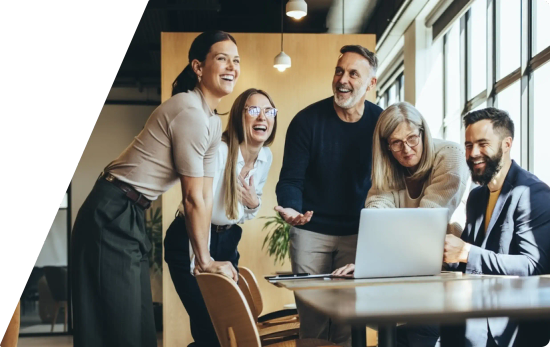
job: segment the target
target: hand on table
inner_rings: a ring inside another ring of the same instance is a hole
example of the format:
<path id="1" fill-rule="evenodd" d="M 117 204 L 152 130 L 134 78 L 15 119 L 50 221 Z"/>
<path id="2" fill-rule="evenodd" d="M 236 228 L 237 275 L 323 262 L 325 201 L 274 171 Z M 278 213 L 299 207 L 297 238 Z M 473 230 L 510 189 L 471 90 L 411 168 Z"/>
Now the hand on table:
<path id="1" fill-rule="evenodd" d="M 353 273 L 355 269 L 355 265 L 353 264 L 348 264 L 332 272 L 332 276 L 333 275 L 341 276 L 351 274 Z"/>
<path id="2" fill-rule="evenodd" d="M 445 239 L 444 252 L 444 257 L 443 261 L 447 263 L 459 263 L 457 262 L 467 263 L 470 249 L 471 245 L 465 242 L 461 239 L 451 234 L 447 234 Z"/>

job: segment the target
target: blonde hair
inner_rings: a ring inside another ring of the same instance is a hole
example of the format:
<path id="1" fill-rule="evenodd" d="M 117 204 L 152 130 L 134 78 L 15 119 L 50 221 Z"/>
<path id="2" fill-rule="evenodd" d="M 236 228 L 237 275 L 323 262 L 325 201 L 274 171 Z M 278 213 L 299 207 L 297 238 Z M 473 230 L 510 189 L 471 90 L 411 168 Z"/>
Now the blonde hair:
<path id="1" fill-rule="evenodd" d="M 269 101 L 272 107 L 276 107 L 270 96 L 264 91 L 255 88 L 251 88 L 246 90 L 236 98 L 230 111 L 228 123 L 226 129 L 222 135 L 222 140 L 228 145 L 228 154 L 223 178 L 224 194 L 224 202 L 226 215 L 229 220 L 234 220 L 238 218 L 238 205 L 242 198 L 238 186 L 238 179 L 237 166 L 239 147 L 241 143 L 247 143 L 244 118 L 245 114 L 244 109 L 248 100 L 252 95 L 259 94 L 264 95 Z M 274 140 L 277 127 L 277 117 L 275 117 L 272 132 L 268 139 L 264 142 L 263 146 L 267 148 Z"/>
<path id="2" fill-rule="evenodd" d="M 434 162 L 434 145 L 428 125 L 425 119 L 415 107 L 406 102 L 400 102 L 392 105 L 382 112 L 376 125 L 373 138 L 372 183 L 372 187 L 377 190 L 385 191 L 394 190 L 400 190 L 405 188 L 405 168 L 396 160 L 389 148 L 389 138 L 399 125 L 405 122 L 419 129 L 421 134 L 423 149 L 418 168 L 414 174 L 410 177 L 413 180 L 421 180 L 431 173 Z"/>

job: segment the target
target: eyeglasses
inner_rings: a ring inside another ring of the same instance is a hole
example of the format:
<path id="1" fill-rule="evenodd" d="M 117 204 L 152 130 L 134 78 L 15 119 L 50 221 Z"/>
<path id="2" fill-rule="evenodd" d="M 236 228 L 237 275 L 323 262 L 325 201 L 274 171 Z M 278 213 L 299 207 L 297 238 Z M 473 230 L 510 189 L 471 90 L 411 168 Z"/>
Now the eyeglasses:
<path id="1" fill-rule="evenodd" d="M 262 109 L 261 107 L 257 106 L 248 106 L 244 108 L 250 116 L 255 118 L 259 116 L 263 109 L 263 111 L 265 116 L 269 118 L 275 118 L 277 115 L 278 111 L 276 108 L 270 107 L 266 107 Z"/>
<path id="2" fill-rule="evenodd" d="M 403 150 L 405 144 L 410 148 L 416 147 L 420 142 L 420 136 L 419 134 L 417 135 L 412 135 L 408 137 L 405 141 L 398 140 L 393 142 L 388 145 L 389 149 L 393 152 L 399 152 Z"/>

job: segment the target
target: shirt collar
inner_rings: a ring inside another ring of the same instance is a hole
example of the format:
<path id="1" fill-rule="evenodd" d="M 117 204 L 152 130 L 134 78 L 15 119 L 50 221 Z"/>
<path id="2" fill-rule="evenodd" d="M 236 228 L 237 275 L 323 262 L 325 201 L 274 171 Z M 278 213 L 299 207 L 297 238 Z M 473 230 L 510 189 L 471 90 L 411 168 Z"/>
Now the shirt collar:
<path id="1" fill-rule="evenodd" d="M 258 162 L 258 161 L 263 162 L 267 162 L 267 156 L 266 152 L 265 147 L 262 147 L 259 153 L 256 161 L 254 165 L 255 168 Z M 238 159 L 238 163 L 244 165 L 245 163 L 241 150 L 239 145 Z"/>
<path id="2" fill-rule="evenodd" d="M 203 109 L 206 113 L 212 116 L 216 115 L 216 113 L 210 109 L 210 108 L 204 96 L 204 95 L 200 89 L 201 88 L 195 87 L 193 91 L 197 93 L 201 99 L 202 103 Z"/>

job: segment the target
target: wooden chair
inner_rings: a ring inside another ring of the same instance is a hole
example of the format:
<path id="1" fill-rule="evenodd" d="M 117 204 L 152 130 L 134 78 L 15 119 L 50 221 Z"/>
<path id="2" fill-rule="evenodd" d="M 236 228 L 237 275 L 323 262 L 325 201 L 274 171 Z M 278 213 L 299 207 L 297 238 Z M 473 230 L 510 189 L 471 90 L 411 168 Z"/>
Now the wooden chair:
<path id="1" fill-rule="evenodd" d="M 18 300 L 14 310 L 5 332 L 0 341 L 0 347 L 16 347 L 19 339 L 19 330 L 21 318 L 21 309 L 20 302 Z"/>
<path id="2" fill-rule="evenodd" d="M 243 294 L 235 282 L 224 276 L 216 274 L 203 273 L 196 276 L 202 294 L 213 324 L 220 343 L 222 347 L 262 347 L 258 330 L 250 309 Z M 306 339 L 308 340 L 295 340 L 285 341 L 270 345 L 273 347 L 310 347 L 335 346 L 331 343 L 323 340 Z"/>
<path id="3" fill-rule="evenodd" d="M 43 269 L 46 280 L 51 293 L 53 298 L 55 302 L 54 315 L 52 322 L 51 328 L 51 332 L 53 332 L 57 319 L 58 314 L 61 307 L 63 307 L 65 316 L 64 319 L 64 332 L 68 331 L 67 330 L 68 311 L 67 290 L 67 268 L 62 267 L 45 266 Z"/>
<path id="4" fill-rule="evenodd" d="M 296 309 L 287 309 L 277 311 L 260 316 L 263 309 L 263 304 L 262 297 L 258 283 L 255 276 L 250 269 L 243 267 L 239 267 L 239 277 L 246 279 L 250 293 L 247 295 L 241 287 L 243 285 L 239 281 L 239 286 L 243 292 L 250 307 L 254 307 L 253 315 L 256 319 L 258 328 L 260 332 L 260 336 L 268 330 L 261 329 L 278 324 L 292 323 L 293 322 L 298 323 L 297 328 L 299 331 L 299 317 Z M 377 346 L 377 342 L 378 338 L 377 334 L 377 330 L 367 326 L 367 347 Z M 261 339 L 263 340 L 270 341 L 266 338 Z M 249 303 L 253 301 L 253 306 Z"/>
<path id="5" fill-rule="evenodd" d="M 242 293 L 251 312 L 259 334 L 262 344 L 273 342 L 277 342 L 286 339 L 297 339 L 299 336 L 299 323 L 297 320 L 293 321 L 276 321 L 272 323 L 258 323 L 258 321 L 253 298 L 251 294 L 250 287 L 248 283 L 241 273 L 239 273 L 239 279 L 238 286 Z"/>
<path id="6" fill-rule="evenodd" d="M 239 273 L 247 282 L 254 305 L 255 311 L 253 314 L 259 324 L 269 325 L 294 322 L 298 324 L 299 329 L 299 317 L 296 309 L 286 309 L 273 312 L 261 316 L 263 309 L 263 301 L 259 285 L 252 271 L 245 267 L 239 267 Z"/>

